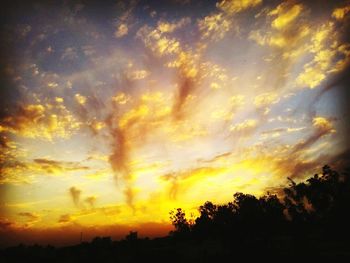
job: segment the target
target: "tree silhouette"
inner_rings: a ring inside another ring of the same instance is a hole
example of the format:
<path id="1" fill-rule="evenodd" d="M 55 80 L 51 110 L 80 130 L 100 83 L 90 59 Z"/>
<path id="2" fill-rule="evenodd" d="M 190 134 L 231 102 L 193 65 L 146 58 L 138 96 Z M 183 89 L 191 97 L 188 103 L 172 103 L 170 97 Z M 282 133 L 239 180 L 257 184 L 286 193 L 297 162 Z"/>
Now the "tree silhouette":
<path id="1" fill-rule="evenodd" d="M 186 217 L 185 211 L 180 208 L 178 208 L 174 211 L 171 211 L 170 214 L 170 219 L 172 223 L 172 224 L 175 228 L 175 230 L 173 233 L 173 234 L 178 236 L 182 236 L 186 234 L 190 231 L 190 225 Z"/>
<path id="2" fill-rule="evenodd" d="M 200 215 L 196 218 L 193 225 L 189 224 L 184 213 L 180 208 L 173 216 L 172 220 L 176 232 L 186 233 L 198 240 L 219 239 L 225 243 L 229 242 L 236 245 L 249 244 L 255 240 L 263 240 L 267 244 L 273 243 L 279 239 L 290 239 L 299 249 L 305 247 L 305 242 L 311 238 L 317 238 L 323 242 L 331 235 L 336 238 L 343 236 L 342 232 L 349 233 L 349 219 L 350 186 L 347 172 L 341 175 L 326 165 L 322 169 L 322 175 L 316 174 L 305 181 L 297 182 L 288 177 L 289 185 L 284 188 L 284 196 L 272 195 L 268 193 L 258 199 L 254 195 L 239 193 L 233 194 L 233 201 L 226 204 L 217 205 L 207 200 L 198 210 Z"/>

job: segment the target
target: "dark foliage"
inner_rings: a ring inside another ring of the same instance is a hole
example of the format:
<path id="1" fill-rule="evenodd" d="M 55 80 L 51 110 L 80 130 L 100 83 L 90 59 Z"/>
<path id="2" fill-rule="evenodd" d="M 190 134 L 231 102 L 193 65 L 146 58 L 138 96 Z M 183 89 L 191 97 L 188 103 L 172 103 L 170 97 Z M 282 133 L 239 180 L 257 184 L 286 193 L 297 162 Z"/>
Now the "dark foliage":
<path id="1" fill-rule="evenodd" d="M 232 202 L 218 205 L 208 201 L 199 207 L 199 216 L 194 220 L 187 220 L 185 211 L 180 208 L 170 212 L 170 218 L 175 229 L 168 237 L 152 239 L 139 239 L 136 232 L 130 232 L 125 240 L 113 241 L 107 237 L 97 237 L 90 243 L 83 243 L 76 246 L 61 248 L 22 245 L 6 249 L 1 251 L 1 262 L 177 262 L 193 262 L 236 261 L 240 258 L 249 259 L 269 260 L 276 259 L 287 261 L 291 259 L 295 260 L 306 259 L 312 260 L 350 258 L 350 182 L 348 173 L 339 173 L 324 165 L 321 176 L 317 174 L 303 182 L 297 183 L 288 177 L 290 184 L 284 190 L 284 196 L 278 197 L 270 193 L 260 198 L 248 194 L 238 193 L 234 194 Z"/>

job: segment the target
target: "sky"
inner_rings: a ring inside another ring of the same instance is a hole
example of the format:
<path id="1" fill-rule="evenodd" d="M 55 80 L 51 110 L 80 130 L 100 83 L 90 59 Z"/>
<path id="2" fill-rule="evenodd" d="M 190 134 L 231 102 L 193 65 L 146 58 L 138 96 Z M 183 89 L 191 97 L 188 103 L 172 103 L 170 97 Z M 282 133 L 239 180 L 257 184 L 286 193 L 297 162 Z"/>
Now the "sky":
<path id="1" fill-rule="evenodd" d="M 197 207 L 208 200 L 218 203 L 230 202 L 235 191 L 262 196 L 268 192 L 281 194 L 281 190 L 288 182 L 287 177 L 300 181 L 317 172 L 326 164 L 341 169 L 349 157 L 349 122 L 348 97 L 350 50 L 350 1 L 287 1 L 239 0 L 198 1 L 189 0 L 149 1 L 9 1 L 1 7 L 0 145 L 0 247 L 19 243 L 64 244 L 79 242 L 81 231 L 86 241 L 99 234 L 119 238 L 134 229 L 144 236 L 166 235 L 171 229 L 168 212 L 181 206 L 190 218 L 198 214 Z"/>

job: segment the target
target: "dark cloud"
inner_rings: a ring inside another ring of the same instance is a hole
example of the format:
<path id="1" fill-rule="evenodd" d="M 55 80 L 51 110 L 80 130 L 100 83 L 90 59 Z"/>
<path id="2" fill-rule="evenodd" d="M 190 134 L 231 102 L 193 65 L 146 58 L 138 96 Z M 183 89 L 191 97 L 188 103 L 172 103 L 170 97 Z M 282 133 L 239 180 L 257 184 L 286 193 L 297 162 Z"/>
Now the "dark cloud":
<path id="1" fill-rule="evenodd" d="M 191 92 L 195 90 L 196 86 L 194 79 L 181 75 L 180 75 L 178 83 L 178 88 L 175 94 L 175 98 L 173 106 L 173 115 L 175 119 L 180 119 L 182 118 L 184 113 L 183 110 L 184 105 L 186 101 L 186 100 L 191 93 Z"/>
<path id="2" fill-rule="evenodd" d="M 232 152 L 225 152 L 220 154 L 219 154 L 209 159 L 199 159 L 196 161 L 203 163 L 214 163 L 218 161 L 219 160 L 221 160 L 227 158 L 232 155 Z"/>
<path id="3" fill-rule="evenodd" d="M 14 225 L 14 222 L 12 222 L 6 219 L 0 219 L 0 229 L 5 229 L 9 228 Z"/>
<path id="4" fill-rule="evenodd" d="M 89 170 L 90 168 L 91 167 L 81 165 L 77 162 L 73 162 L 59 161 L 48 159 L 36 159 L 32 160 L 38 165 L 39 165 L 40 169 L 48 173 L 49 174 L 56 174 L 59 172 L 66 172 L 84 170 Z"/>
<path id="5" fill-rule="evenodd" d="M 313 132 L 309 137 L 302 141 L 294 145 L 293 148 L 291 152 L 291 154 L 295 154 L 300 152 L 303 150 L 307 149 L 315 143 L 321 138 L 326 135 L 331 133 L 334 131 L 329 121 L 330 120 L 323 119 L 325 120 L 325 124 L 319 125 L 315 127 Z"/>
<path id="6" fill-rule="evenodd" d="M 58 220 L 59 223 L 68 223 L 73 221 L 73 217 L 72 219 L 71 215 L 67 214 L 63 214 L 65 215 L 61 215 Z"/>
<path id="7" fill-rule="evenodd" d="M 73 201 L 73 202 L 76 207 L 80 207 L 80 201 L 81 193 L 82 191 L 74 186 L 73 186 L 69 188 L 69 192 Z"/>
<path id="8" fill-rule="evenodd" d="M 38 221 L 40 217 L 36 214 L 29 212 L 21 212 L 19 213 L 18 214 L 18 215 L 27 219 L 29 223 L 30 222 L 34 222 Z"/>
<path id="9" fill-rule="evenodd" d="M 92 208 L 96 207 L 95 206 L 96 200 L 97 199 L 96 196 L 89 196 L 87 197 L 86 197 L 84 201 Z"/>

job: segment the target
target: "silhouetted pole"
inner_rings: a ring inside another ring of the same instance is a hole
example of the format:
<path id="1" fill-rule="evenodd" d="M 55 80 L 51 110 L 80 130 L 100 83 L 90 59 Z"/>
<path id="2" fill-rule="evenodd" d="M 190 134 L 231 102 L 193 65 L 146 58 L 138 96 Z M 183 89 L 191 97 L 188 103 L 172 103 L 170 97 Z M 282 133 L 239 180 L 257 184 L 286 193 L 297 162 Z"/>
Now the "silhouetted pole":
<path id="1" fill-rule="evenodd" d="M 82 243 L 83 237 L 83 232 L 81 232 L 80 239 L 80 243 Z"/>

